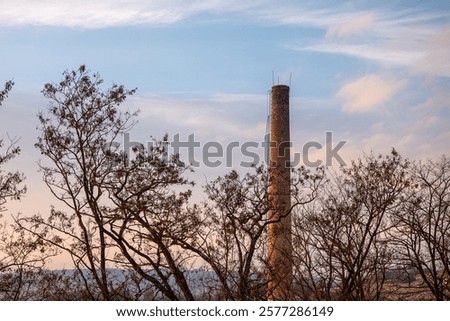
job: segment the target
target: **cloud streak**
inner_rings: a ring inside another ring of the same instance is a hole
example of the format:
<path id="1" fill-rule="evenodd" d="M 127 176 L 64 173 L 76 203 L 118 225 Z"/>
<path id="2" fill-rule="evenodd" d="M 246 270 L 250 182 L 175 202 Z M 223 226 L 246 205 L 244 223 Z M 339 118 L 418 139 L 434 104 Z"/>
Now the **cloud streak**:
<path id="1" fill-rule="evenodd" d="M 130 101 L 134 107 L 140 109 L 140 116 L 145 119 L 147 123 L 152 123 L 157 134 L 170 130 L 172 135 L 178 132 L 185 134 L 195 133 L 198 138 L 208 140 L 262 140 L 265 132 L 266 110 L 266 96 L 260 95 L 216 94 L 209 97 L 200 99 L 192 98 L 172 98 L 160 96 L 134 98 Z"/>
<path id="2" fill-rule="evenodd" d="M 374 26 L 375 22 L 375 13 L 366 13 L 352 19 L 348 21 L 343 22 L 337 25 L 330 26 L 327 31 L 326 37 L 339 37 L 337 38 L 352 36 L 360 34 L 364 32 Z"/>
<path id="3" fill-rule="evenodd" d="M 450 77 L 450 66 L 447 59 L 450 55 L 449 39 L 450 27 L 442 23 L 450 20 L 450 13 L 433 11 L 421 12 L 410 9 L 395 11 L 349 9 L 345 6 L 331 6 L 318 2 L 294 5 L 291 1 L 264 1 L 255 3 L 236 0 L 187 1 L 179 0 L 101 0 L 97 1 L 85 0 L 67 0 L 63 1 L 49 0 L 2 0 L 0 4 L 0 27 L 21 26 L 41 26 L 95 29 L 122 26 L 147 25 L 162 25 L 173 24 L 201 14 L 222 14 L 231 13 L 257 23 L 287 25 L 322 29 L 325 33 L 323 39 L 317 39 L 311 44 L 304 44 L 302 39 L 299 44 L 291 43 L 284 46 L 291 50 L 319 52 L 351 56 L 372 61 L 390 67 L 413 67 L 414 72 Z"/>
<path id="4" fill-rule="evenodd" d="M 245 11 L 251 6 L 240 1 L 231 0 L 217 1 L 203 1 L 195 0 L 187 2 L 180 0 L 134 0 L 130 1 L 122 0 L 95 1 L 85 0 L 67 0 L 63 1 L 47 0 L 36 1 L 32 0 L 8 0 L 0 2 L 0 26 L 16 26 L 37 25 L 57 27 L 73 27 L 89 29 L 105 28 L 118 26 L 148 24 L 156 25 L 176 23 L 193 15 L 206 12 L 227 11 Z"/>
<path id="5" fill-rule="evenodd" d="M 447 58 L 450 54 L 450 44 L 448 40 L 450 36 L 449 12 L 422 12 L 410 10 L 400 10 L 394 13 L 382 10 L 345 12 L 340 9 L 324 11 L 313 11 L 313 15 L 305 20 L 286 17 L 278 18 L 284 23 L 304 25 L 308 24 L 325 30 L 325 36 L 321 39 L 317 39 L 307 45 L 301 40 L 297 43 L 292 42 L 285 45 L 288 49 L 298 51 L 305 51 L 344 55 L 371 61 L 387 67 L 407 67 L 416 72 L 423 74 L 430 74 L 439 76 L 450 77 L 450 66 Z"/>

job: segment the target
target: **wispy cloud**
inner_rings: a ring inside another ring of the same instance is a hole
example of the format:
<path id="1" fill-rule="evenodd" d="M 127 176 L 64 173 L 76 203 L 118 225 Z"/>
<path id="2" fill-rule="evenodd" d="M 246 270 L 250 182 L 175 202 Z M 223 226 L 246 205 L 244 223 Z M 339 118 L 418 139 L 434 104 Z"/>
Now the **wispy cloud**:
<path id="1" fill-rule="evenodd" d="M 302 51 L 302 50 L 344 55 L 353 56 L 358 58 L 372 60 L 387 66 L 410 66 L 416 63 L 425 57 L 426 52 L 419 48 L 416 50 L 412 51 L 405 48 L 394 48 L 382 47 L 371 44 L 347 44 L 332 42 L 329 43 L 325 42 L 319 44 L 308 46 L 289 46 L 290 49 Z"/>
<path id="2" fill-rule="evenodd" d="M 222 141 L 237 140 L 262 140 L 265 132 L 266 110 L 266 95 L 213 94 L 209 97 L 199 99 L 195 98 L 177 98 L 160 96 L 133 98 L 131 102 L 133 106 L 140 109 L 142 118 L 148 123 L 153 124 L 156 134 L 170 131 L 172 135 L 178 132 L 185 134 L 195 133 L 197 139 Z"/>
<path id="3" fill-rule="evenodd" d="M 333 18 L 325 25 L 316 24 L 326 30 L 325 36 L 311 44 L 287 44 L 287 48 L 299 51 L 310 51 L 345 55 L 373 61 L 387 67 L 407 67 L 416 72 L 448 77 L 450 76 L 450 66 L 447 58 L 450 54 L 450 45 L 448 40 L 450 35 L 450 26 L 444 23 L 450 19 L 450 12 L 430 13 L 412 12 L 408 10 L 395 13 L 379 11 L 355 13 L 350 17 L 348 13 L 328 12 Z M 327 16 L 323 16 L 324 21 Z"/>
<path id="4" fill-rule="evenodd" d="M 434 35 L 427 39 L 426 46 L 426 52 L 421 58 L 415 66 L 415 70 L 426 73 L 430 73 L 443 76 L 450 77 L 450 25 L 446 25 Z"/>
<path id="5" fill-rule="evenodd" d="M 326 35 L 328 37 L 338 37 L 338 38 L 357 35 L 360 34 L 374 26 L 375 22 L 375 14 L 371 12 L 371 13 L 362 14 L 358 16 L 353 19 L 340 23 L 336 25 L 331 25 L 328 29 Z"/>
<path id="6" fill-rule="evenodd" d="M 35 25 L 66 27 L 74 27 L 92 29 L 128 25 L 151 24 L 166 24 L 178 22 L 198 13 L 222 11 L 243 11 L 252 6 L 241 1 L 231 0 L 219 1 L 215 0 L 206 2 L 197 0 L 190 1 L 174 0 L 154 0 L 150 1 L 144 0 L 102 0 L 98 1 L 82 0 L 42 0 L 38 1 L 32 0 L 2 0 L 0 4 L 0 26 L 12 26 Z"/>
<path id="7" fill-rule="evenodd" d="M 180 20 L 183 14 L 174 10 L 168 10 L 152 5 L 145 8 L 132 2 L 127 6 L 121 6 L 119 1 L 99 2 L 81 0 L 79 1 L 52 1 L 46 0 L 42 1 L 38 1 L 18 0 L 20 1 L 8 1 L 0 3 L 0 24 L 4 26 L 12 26 L 35 25 L 90 28 L 98 28 L 118 25 L 131 24 L 138 24 L 145 21 L 157 24 L 173 22 Z"/>
<path id="8" fill-rule="evenodd" d="M 439 12 L 431 10 L 424 12 L 409 9 L 396 11 L 379 9 L 370 10 L 360 9 L 353 9 L 343 5 L 330 6 L 319 1 L 309 2 L 299 4 L 288 1 L 269 1 L 248 2 L 237 0 L 212 0 L 208 1 L 196 0 L 189 1 L 177 0 L 64 0 L 2 0 L 0 4 L 0 26 L 24 26 L 29 25 L 82 28 L 91 29 L 133 25 L 159 25 L 176 23 L 200 14 L 214 14 L 232 13 L 256 22 L 318 28 L 324 30 L 324 38 L 316 38 L 313 43 L 306 44 L 300 39 L 298 44 L 290 43 L 285 46 L 293 50 L 321 52 L 351 56 L 369 60 L 389 66 L 413 67 L 414 71 L 450 77 L 450 66 L 447 58 L 450 54 L 449 41 L 450 27 L 443 25 L 443 21 L 450 21 L 450 13 L 443 11 Z"/>

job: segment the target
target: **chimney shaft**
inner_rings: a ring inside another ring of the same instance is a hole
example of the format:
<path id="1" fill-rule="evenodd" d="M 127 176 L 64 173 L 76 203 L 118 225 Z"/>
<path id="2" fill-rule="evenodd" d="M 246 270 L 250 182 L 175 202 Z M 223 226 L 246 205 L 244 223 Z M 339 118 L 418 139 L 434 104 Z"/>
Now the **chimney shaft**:
<path id="1" fill-rule="evenodd" d="M 268 300 L 289 300 L 291 297 L 290 293 L 291 289 L 292 275 L 292 252 L 291 219 L 290 211 L 291 207 L 290 186 L 290 136 L 289 113 L 289 87 L 284 85 L 272 86 L 271 128 L 270 141 L 269 195 L 269 213 L 268 217 L 271 222 L 268 226 Z"/>

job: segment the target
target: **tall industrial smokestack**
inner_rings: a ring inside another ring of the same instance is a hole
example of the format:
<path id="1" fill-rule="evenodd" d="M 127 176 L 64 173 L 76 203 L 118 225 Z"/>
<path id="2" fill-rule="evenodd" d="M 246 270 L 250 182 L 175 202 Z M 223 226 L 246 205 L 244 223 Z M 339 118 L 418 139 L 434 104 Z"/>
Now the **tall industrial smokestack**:
<path id="1" fill-rule="evenodd" d="M 284 85 L 272 86 L 271 128 L 270 141 L 269 196 L 269 221 L 273 222 L 268 225 L 268 300 L 289 300 L 291 297 L 290 293 L 292 280 L 292 252 L 291 221 L 290 210 L 291 206 L 290 189 L 290 136 L 289 113 L 289 87 Z"/>

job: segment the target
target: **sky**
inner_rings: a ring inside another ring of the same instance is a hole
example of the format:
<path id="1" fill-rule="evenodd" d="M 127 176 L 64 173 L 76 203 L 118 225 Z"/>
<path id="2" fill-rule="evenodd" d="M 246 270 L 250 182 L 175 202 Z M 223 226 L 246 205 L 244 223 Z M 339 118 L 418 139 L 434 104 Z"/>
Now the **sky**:
<path id="1" fill-rule="evenodd" d="M 84 63 L 91 72 L 98 72 L 105 81 L 105 88 L 115 83 L 138 89 L 136 94 L 125 102 L 124 108 L 140 111 L 137 124 L 130 133 L 130 140 L 144 143 L 168 133 L 170 139 L 177 134 L 184 140 L 192 133 L 203 146 L 208 142 L 218 142 L 224 146 L 234 142 L 262 142 L 266 129 L 268 98 L 272 85 L 283 84 L 290 86 L 291 137 L 294 152 L 301 152 L 307 142 L 318 142 L 325 147 L 326 132 L 332 132 L 334 146 L 341 141 L 347 142 L 338 152 L 346 162 L 369 153 L 388 153 L 394 147 L 405 157 L 417 160 L 450 155 L 450 4 L 449 0 L 421 1 L 312 1 L 272 0 L 253 1 L 231 0 L 190 1 L 174 0 L 0 0 L 0 84 L 13 78 L 15 86 L 0 110 L 0 136 L 20 138 L 21 155 L 7 167 L 25 172 L 28 193 L 24 200 L 7 205 L 12 214 L 47 213 L 51 204 L 57 206 L 42 182 L 37 163 L 42 157 L 34 147 L 38 135 L 36 114 L 46 109 L 48 102 L 40 93 L 45 83 L 59 81 L 64 70 L 74 70 Z M 194 174 L 200 184 L 239 166 L 243 156 L 235 149 L 232 164 L 211 168 L 201 165 Z M 325 160 L 325 148 L 310 151 L 310 160 Z"/>

